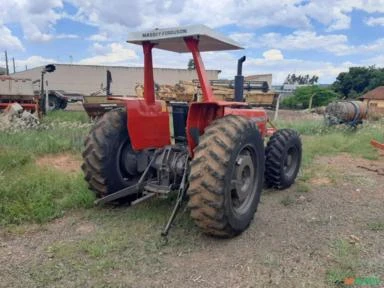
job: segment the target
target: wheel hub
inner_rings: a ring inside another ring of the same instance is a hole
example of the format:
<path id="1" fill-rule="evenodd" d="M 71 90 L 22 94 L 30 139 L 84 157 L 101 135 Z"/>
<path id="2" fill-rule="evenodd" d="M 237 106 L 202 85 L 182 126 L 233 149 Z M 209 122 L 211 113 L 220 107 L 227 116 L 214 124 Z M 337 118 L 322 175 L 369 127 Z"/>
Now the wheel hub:
<path id="1" fill-rule="evenodd" d="M 284 173 L 289 177 L 293 174 L 296 168 L 297 163 L 298 153 L 297 149 L 294 147 L 290 147 L 292 148 L 288 149 L 286 159 L 285 157 L 284 163 L 283 170 L 284 168 Z"/>
<path id="2" fill-rule="evenodd" d="M 249 199 L 252 197 L 255 190 L 255 167 L 253 158 L 251 152 L 246 148 L 244 148 L 237 157 L 233 175 L 231 182 L 231 192 L 232 206 L 235 211 L 241 214 L 248 210 L 247 209 Z"/>
<path id="3" fill-rule="evenodd" d="M 118 169 L 123 179 L 128 179 L 138 174 L 137 167 L 137 158 L 135 154 L 130 147 L 130 145 L 129 141 L 124 141 L 126 142 L 122 143 L 117 154 L 118 159 L 117 163 L 118 163 Z"/>

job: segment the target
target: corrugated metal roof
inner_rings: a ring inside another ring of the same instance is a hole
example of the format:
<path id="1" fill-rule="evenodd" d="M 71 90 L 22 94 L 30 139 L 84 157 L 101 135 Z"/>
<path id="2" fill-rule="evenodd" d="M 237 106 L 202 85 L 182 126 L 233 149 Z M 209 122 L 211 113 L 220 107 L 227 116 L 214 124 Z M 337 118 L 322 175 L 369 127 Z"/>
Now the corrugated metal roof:
<path id="1" fill-rule="evenodd" d="M 380 86 L 364 94 L 361 98 L 364 99 L 371 99 L 380 100 L 384 100 L 384 86 Z"/>

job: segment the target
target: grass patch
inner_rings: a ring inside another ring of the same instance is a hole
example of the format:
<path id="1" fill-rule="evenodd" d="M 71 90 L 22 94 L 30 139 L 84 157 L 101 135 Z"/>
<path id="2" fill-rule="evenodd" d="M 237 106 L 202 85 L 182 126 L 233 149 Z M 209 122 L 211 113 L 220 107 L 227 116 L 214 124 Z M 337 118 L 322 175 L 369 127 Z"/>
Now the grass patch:
<path id="1" fill-rule="evenodd" d="M 2 181 L 2 185 L 0 185 L 0 225 L 15 224 L 19 224 L 25 222 L 34 222 L 41 223 L 62 216 L 65 211 L 75 208 L 88 207 L 92 206 L 94 197 L 87 187 L 81 175 L 66 175 L 62 173 L 36 167 L 33 163 L 21 166 L 16 169 L 11 169 L 4 172 L 2 176 L 7 181 Z"/>
<path id="2" fill-rule="evenodd" d="M 57 111 L 49 113 L 45 118 L 43 118 L 41 126 L 35 130 L 27 130 L 9 133 L 5 132 L 0 133 L 0 151 L 5 148 L 12 149 L 23 152 L 26 151 L 35 155 L 50 153 L 57 153 L 67 151 L 80 152 L 83 148 L 83 141 L 88 132 L 91 125 L 87 119 L 85 112 L 76 112 Z"/>
<path id="3" fill-rule="evenodd" d="M 367 225 L 369 230 L 376 231 L 384 231 L 384 222 L 371 222 L 373 223 L 368 223 Z"/>
<path id="4" fill-rule="evenodd" d="M 372 160 L 378 159 L 379 155 L 378 151 L 370 145 L 370 139 L 376 139 L 380 140 L 384 131 L 384 124 L 379 122 L 361 125 L 356 129 L 352 129 L 338 126 L 332 127 L 328 127 L 324 125 L 323 121 L 313 120 L 308 121 L 294 121 L 280 122 L 278 125 L 279 128 L 291 128 L 296 130 L 301 133 L 303 141 L 303 165 L 307 166 L 312 163 L 315 156 L 334 155 L 341 153 L 346 153 Z"/>
<path id="5" fill-rule="evenodd" d="M 83 111 L 68 111 L 59 110 L 55 111 L 49 111 L 45 117 L 43 119 L 43 123 L 48 123 L 57 121 L 66 122 L 70 122 L 89 123 L 90 121 L 88 115 Z"/>
<path id="6" fill-rule="evenodd" d="M 301 181 L 298 181 L 296 187 L 296 191 L 299 193 L 306 193 L 311 191 L 310 186 L 305 183 Z"/>
<path id="7" fill-rule="evenodd" d="M 360 265 L 359 258 L 359 254 L 360 252 L 358 246 L 351 244 L 345 240 L 338 240 L 333 243 L 332 247 L 333 253 L 333 260 L 335 263 L 331 268 L 327 270 L 327 279 L 329 283 L 339 285 L 343 285 L 345 278 L 355 277 L 358 269 Z"/>
<path id="8" fill-rule="evenodd" d="M 168 269 L 167 254 L 171 257 L 184 257 L 192 251 L 200 249 L 203 244 L 201 233 L 193 224 L 188 213 L 181 213 L 175 223 L 176 227 L 170 231 L 170 236 L 166 239 L 159 235 L 168 217 L 174 203 L 168 199 L 155 199 L 128 209 L 124 207 L 111 209 L 103 208 L 88 210 L 83 220 L 91 219 L 96 227 L 91 236 L 85 235 L 76 241 L 68 240 L 61 240 L 51 244 L 45 250 L 47 254 L 51 256 L 49 263 L 35 263 L 28 272 L 32 279 L 41 286 L 48 286 L 54 283 L 58 286 L 67 286 L 80 287 L 84 286 L 101 287 L 135 287 L 138 283 L 132 283 L 135 274 L 150 274 L 152 278 Z M 73 225 L 77 225 L 76 221 Z"/>
<path id="9" fill-rule="evenodd" d="M 11 149 L 1 149 L 0 147 L 0 173 L 5 173 L 5 172 L 14 168 L 18 168 L 30 163 L 30 162 L 32 158 L 32 154 L 28 152 L 24 151 L 19 151 Z"/>
<path id="10" fill-rule="evenodd" d="M 294 202 L 295 204 L 295 200 L 292 196 L 288 195 L 284 197 L 280 202 L 283 206 L 287 207 L 293 204 Z"/>

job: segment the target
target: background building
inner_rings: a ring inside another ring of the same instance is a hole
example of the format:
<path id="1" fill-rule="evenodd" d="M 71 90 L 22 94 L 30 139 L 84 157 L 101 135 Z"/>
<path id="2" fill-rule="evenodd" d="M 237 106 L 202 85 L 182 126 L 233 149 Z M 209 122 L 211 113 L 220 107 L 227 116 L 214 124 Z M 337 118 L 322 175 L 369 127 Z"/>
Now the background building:
<path id="1" fill-rule="evenodd" d="M 380 86 L 368 92 L 361 97 L 366 104 L 367 102 L 368 108 L 370 113 L 377 113 L 383 115 L 384 115 L 384 86 Z"/>
<path id="2" fill-rule="evenodd" d="M 45 74 L 45 80 L 47 80 L 49 90 L 63 90 L 70 93 L 80 93 L 86 95 L 96 92 L 106 87 L 106 71 L 110 69 L 112 76 L 111 92 L 115 95 L 136 95 L 134 89 L 137 83 L 143 84 L 144 70 L 142 67 L 132 67 L 108 66 L 86 65 L 56 64 L 56 72 Z M 154 68 L 154 74 L 155 82 L 159 84 L 168 84 L 172 85 L 178 83 L 180 80 L 191 81 L 198 78 L 195 70 L 164 68 Z M 20 78 L 28 78 L 34 80 L 40 79 L 43 66 L 35 68 L 13 74 L 10 76 Z M 207 70 L 208 80 L 217 80 L 220 72 L 220 70 Z"/>

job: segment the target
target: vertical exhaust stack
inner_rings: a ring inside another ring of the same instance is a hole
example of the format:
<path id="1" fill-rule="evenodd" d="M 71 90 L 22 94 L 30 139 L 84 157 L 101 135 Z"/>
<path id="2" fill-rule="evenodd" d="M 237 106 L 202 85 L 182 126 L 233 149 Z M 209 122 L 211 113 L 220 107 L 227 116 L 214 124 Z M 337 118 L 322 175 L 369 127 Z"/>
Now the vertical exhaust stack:
<path id="1" fill-rule="evenodd" d="M 106 96 L 108 96 L 112 95 L 111 91 L 112 75 L 110 71 L 111 70 L 107 70 L 106 77 Z"/>
<path id="2" fill-rule="evenodd" d="M 234 101 L 239 102 L 243 102 L 244 100 L 243 96 L 244 84 L 244 77 L 242 74 L 242 67 L 243 63 L 246 59 L 246 56 L 244 56 L 239 59 L 238 58 L 237 74 L 235 77 L 234 82 L 235 80 L 235 90 Z"/>

